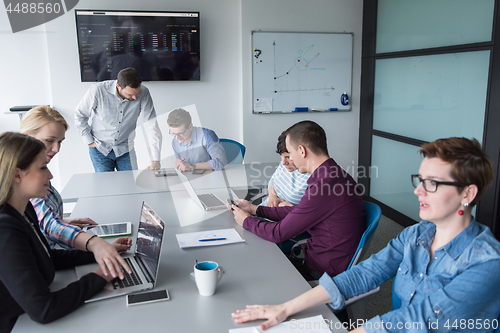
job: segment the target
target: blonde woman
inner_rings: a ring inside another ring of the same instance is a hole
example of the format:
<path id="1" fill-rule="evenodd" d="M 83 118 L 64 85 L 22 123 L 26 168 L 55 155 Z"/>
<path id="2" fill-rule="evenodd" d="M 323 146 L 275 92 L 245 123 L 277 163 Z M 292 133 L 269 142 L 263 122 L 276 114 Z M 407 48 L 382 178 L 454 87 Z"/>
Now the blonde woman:
<path id="1" fill-rule="evenodd" d="M 129 237 L 123 238 L 126 242 L 119 243 L 116 248 L 105 241 L 82 231 L 78 226 L 86 224 L 97 224 L 89 218 L 77 219 L 63 219 L 63 203 L 60 194 L 49 182 L 49 187 L 46 195 L 41 198 L 31 198 L 30 201 L 34 208 L 38 218 L 40 228 L 53 248 L 56 243 L 67 249 L 87 250 L 93 252 L 96 260 L 105 274 L 111 273 L 114 277 L 118 276 L 123 277 L 121 266 L 129 272 L 130 269 L 118 252 L 126 250 L 130 248 L 132 241 Z M 65 138 L 65 133 L 68 128 L 68 124 L 59 112 L 47 106 L 38 106 L 27 112 L 21 121 L 20 132 L 40 140 L 46 147 L 46 157 L 49 162 L 59 151 L 62 143 Z"/>
<path id="2" fill-rule="evenodd" d="M 0 135 L 0 302 L 0 332 L 10 332 L 20 314 L 26 313 L 34 320 L 41 323 L 48 323 L 66 315 L 73 311 L 105 286 L 114 277 L 104 274 L 100 268 L 54 293 L 48 287 L 53 281 L 56 269 L 68 268 L 80 264 L 94 262 L 92 253 L 80 251 L 52 250 L 39 228 L 36 214 L 28 199 L 35 197 L 45 197 L 52 176 L 47 167 L 47 158 L 44 144 L 36 139 L 22 134 L 8 132 Z M 128 247 L 127 239 L 121 238 L 114 241 L 113 245 L 117 247 Z"/>

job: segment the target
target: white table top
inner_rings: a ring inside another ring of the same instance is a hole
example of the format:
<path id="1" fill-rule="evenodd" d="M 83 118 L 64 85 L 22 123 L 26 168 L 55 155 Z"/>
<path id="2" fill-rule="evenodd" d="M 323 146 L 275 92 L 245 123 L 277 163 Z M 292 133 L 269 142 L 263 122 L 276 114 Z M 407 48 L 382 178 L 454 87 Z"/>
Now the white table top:
<path id="1" fill-rule="evenodd" d="M 99 173 L 77 174 L 73 175 L 61 193 L 62 198 L 67 202 L 75 201 L 79 198 L 96 197 L 115 195 L 124 195 L 144 193 L 154 193 L 166 191 L 185 191 L 177 176 L 155 177 L 153 171 L 149 170 L 134 170 L 127 171 Z M 278 163 L 253 163 L 242 165 L 228 165 L 226 169 L 229 185 L 234 190 L 238 189 L 257 188 L 266 188 L 269 180 L 277 167 Z M 195 175 L 190 172 L 185 173 L 188 178 L 195 189 L 224 188 L 225 184 L 222 171 L 207 171 L 203 174 L 199 175 Z"/>

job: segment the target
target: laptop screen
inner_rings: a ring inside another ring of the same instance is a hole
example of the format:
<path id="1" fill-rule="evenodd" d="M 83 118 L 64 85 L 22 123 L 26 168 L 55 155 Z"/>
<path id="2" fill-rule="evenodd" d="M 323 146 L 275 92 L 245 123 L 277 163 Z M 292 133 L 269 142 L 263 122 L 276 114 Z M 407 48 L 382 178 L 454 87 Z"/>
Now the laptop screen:
<path id="1" fill-rule="evenodd" d="M 137 237 L 135 254 L 140 257 L 145 265 L 148 272 L 152 278 L 156 281 L 158 265 L 160 259 L 161 245 L 164 229 L 164 223 L 156 213 L 151 209 L 147 203 L 143 202 L 138 232 Z"/>

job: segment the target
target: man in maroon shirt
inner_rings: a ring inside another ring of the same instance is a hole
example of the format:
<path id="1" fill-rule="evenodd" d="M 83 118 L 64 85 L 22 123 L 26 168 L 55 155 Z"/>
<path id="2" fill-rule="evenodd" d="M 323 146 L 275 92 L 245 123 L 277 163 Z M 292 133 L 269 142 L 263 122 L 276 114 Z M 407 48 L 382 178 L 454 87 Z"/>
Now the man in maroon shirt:
<path id="1" fill-rule="evenodd" d="M 306 231 L 310 233 L 311 237 L 303 248 L 305 259 L 291 261 L 307 280 L 317 279 L 326 271 L 331 277 L 346 270 L 355 252 L 365 228 L 366 218 L 362 199 L 354 179 L 346 172 L 328 155 L 326 135 L 321 126 L 311 121 L 303 121 L 294 125 L 287 130 L 286 147 L 295 166 L 303 173 L 307 172 L 312 175 L 307 181 L 308 187 L 301 201 L 297 206 L 289 207 L 269 207 L 253 205 L 244 200 L 237 200 L 238 206 L 231 206 L 236 222 L 264 239 L 277 243 L 287 240 Z M 269 222 L 258 219 L 252 215 L 263 217 L 278 222 Z"/>

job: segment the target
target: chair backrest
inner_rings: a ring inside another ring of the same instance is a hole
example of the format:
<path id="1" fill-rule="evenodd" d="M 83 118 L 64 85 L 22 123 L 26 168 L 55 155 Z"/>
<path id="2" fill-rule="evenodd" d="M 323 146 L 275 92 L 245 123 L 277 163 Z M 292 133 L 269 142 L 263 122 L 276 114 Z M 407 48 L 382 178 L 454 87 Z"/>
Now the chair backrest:
<path id="1" fill-rule="evenodd" d="M 245 156 L 246 147 L 240 143 L 234 140 L 228 139 L 219 139 L 225 151 L 228 164 L 240 164 L 243 162 L 244 154 Z"/>
<path id="2" fill-rule="evenodd" d="M 364 249 L 368 248 L 371 238 L 377 227 L 381 216 L 381 208 L 377 205 L 371 202 L 363 201 L 366 214 L 366 229 L 363 234 L 355 254 L 348 267 L 348 269 L 357 264 L 358 261 L 364 252 Z"/>
<path id="3" fill-rule="evenodd" d="M 392 303 L 392 309 L 393 311 L 398 309 L 400 308 L 402 303 L 400 298 L 398 296 L 395 291 L 395 284 L 397 276 L 397 274 L 396 274 L 393 279 L 392 290 L 392 299 L 391 297 Z"/>

